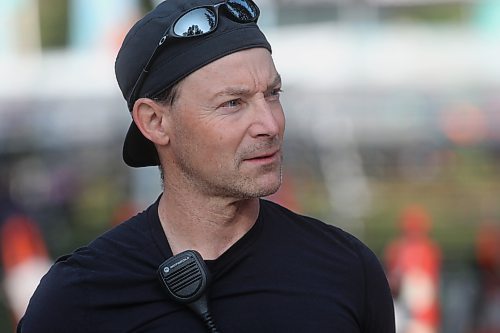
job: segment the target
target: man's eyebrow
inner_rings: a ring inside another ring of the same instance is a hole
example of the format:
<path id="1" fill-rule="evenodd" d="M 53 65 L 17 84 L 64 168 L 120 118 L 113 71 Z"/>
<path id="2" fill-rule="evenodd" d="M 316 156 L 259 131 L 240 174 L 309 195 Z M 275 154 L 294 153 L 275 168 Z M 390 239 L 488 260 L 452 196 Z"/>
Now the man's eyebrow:
<path id="1" fill-rule="evenodd" d="M 216 97 L 223 96 L 239 96 L 246 95 L 250 93 L 250 91 L 248 88 L 238 87 L 228 87 L 220 91 L 215 95 Z"/>
<path id="2" fill-rule="evenodd" d="M 242 96 L 247 95 L 251 93 L 251 90 L 247 88 L 243 87 L 228 87 L 220 91 L 215 94 L 216 97 L 225 96 Z M 269 84 L 267 89 L 270 90 L 274 89 L 276 86 L 280 86 L 281 84 L 281 77 L 278 73 L 276 75 L 272 82 Z"/>
<path id="3" fill-rule="evenodd" d="M 273 81 L 268 87 L 273 87 L 280 86 L 282 82 L 281 77 L 282 76 L 278 73 L 277 73 Z"/>
<path id="4" fill-rule="evenodd" d="M 278 74 L 277 73 L 274 79 L 268 86 L 266 90 L 266 93 L 270 93 L 277 89 L 278 87 L 281 88 L 281 82 L 282 84 L 281 78 L 282 77 Z"/>

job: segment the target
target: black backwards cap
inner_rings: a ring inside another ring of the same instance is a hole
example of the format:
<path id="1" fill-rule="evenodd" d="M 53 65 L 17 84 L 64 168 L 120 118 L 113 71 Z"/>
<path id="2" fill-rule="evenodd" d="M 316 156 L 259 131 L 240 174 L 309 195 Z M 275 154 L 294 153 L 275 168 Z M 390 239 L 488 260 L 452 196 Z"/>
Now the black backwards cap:
<path id="1" fill-rule="evenodd" d="M 154 62 L 149 73 L 140 90 L 135 94 L 137 99 L 141 97 L 149 97 L 158 95 L 191 73 L 212 62 L 227 55 L 241 50 L 258 47 L 267 48 L 271 53 L 271 47 L 264 35 L 255 23 L 238 23 L 227 17 L 228 13 L 220 7 L 218 25 L 214 32 L 191 38 L 168 38 L 164 47 Z M 136 23 L 127 34 L 119 51 L 115 64 L 115 71 L 118 83 L 123 95 L 127 101 L 129 111 L 132 111 L 135 100 L 128 101 L 134 85 L 140 74 L 167 28 L 183 13 L 195 7 L 220 3 L 222 0 L 166 0 L 159 5 Z M 126 136 L 123 148 L 123 158 L 126 164 L 132 167 L 139 167 L 152 166 L 160 164 L 156 149 L 153 143 L 144 137 L 133 121 Z"/>

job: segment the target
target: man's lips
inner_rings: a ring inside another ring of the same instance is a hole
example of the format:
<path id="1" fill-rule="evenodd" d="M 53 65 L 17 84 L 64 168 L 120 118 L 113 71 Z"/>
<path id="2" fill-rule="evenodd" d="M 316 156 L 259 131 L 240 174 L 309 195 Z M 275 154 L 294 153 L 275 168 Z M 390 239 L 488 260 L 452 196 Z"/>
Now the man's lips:
<path id="1" fill-rule="evenodd" d="M 271 160 L 279 156 L 280 154 L 280 149 L 275 149 L 275 150 L 264 152 L 259 152 L 258 154 L 252 155 L 244 159 L 246 161 L 258 161 Z"/>

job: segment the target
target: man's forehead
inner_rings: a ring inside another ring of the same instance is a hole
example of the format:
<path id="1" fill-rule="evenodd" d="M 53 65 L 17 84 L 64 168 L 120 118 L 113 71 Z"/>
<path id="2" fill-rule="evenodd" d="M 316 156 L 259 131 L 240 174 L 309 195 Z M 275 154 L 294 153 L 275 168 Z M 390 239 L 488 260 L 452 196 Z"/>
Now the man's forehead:
<path id="1" fill-rule="evenodd" d="M 244 50 L 227 55 L 210 63 L 195 71 L 186 77 L 184 81 L 196 84 L 196 83 L 207 84 L 207 88 L 220 88 L 218 86 L 248 86 L 250 80 L 256 81 L 260 84 L 272 85 L 276 83 L 280 80 L 271 55 L 268 50 L 259 48 Z"/>

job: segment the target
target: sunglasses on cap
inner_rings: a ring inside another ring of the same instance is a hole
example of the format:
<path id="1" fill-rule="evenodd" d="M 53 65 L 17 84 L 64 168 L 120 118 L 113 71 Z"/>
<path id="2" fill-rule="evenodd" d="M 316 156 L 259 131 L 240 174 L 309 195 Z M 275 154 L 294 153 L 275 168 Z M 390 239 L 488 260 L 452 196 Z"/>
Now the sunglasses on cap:
<path id="1" fill-rule="evenodd" d="M 129 105 L 134 102 L 151 68 L 153 63 L 165 44 L 166 38 L 187 38 L 200 36 L 208 34 L 216 30 L 218 24 L 219 14 L 219 8 L 223 7 L 228 14 L 227 17 L 236 22 L 245 23 L 257 22 L 260 12 L 256 4 L 251 0 L 224 0 L 226 1 L 213 5 L 206 5 L 193 8 L 182 14 L 168 27 L 161 38 L 134 85 L 129 98 Z"/>

